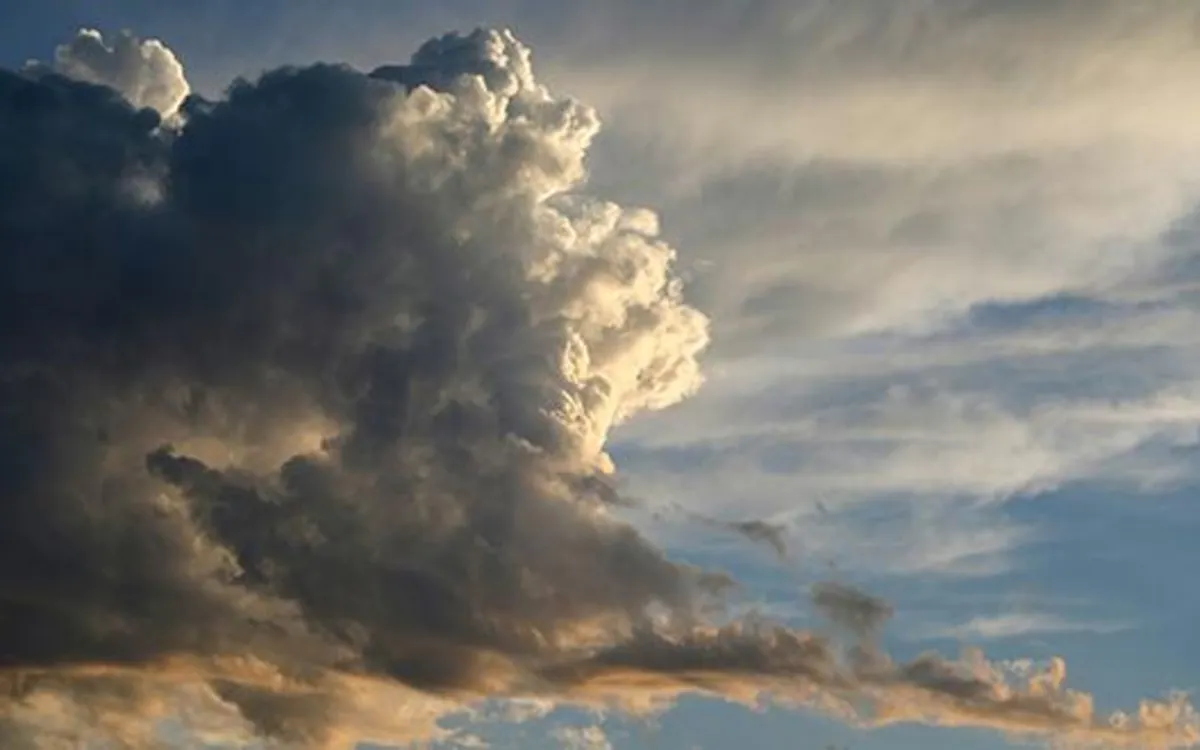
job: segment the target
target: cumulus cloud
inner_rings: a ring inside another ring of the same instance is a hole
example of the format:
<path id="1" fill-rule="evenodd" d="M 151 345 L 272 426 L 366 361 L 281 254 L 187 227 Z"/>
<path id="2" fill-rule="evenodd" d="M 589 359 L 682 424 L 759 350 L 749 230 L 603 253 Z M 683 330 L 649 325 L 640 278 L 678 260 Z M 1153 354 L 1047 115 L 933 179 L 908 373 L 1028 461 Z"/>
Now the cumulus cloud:
<path id="1" fill-rule="evenodd" d="M 56 48 L 52 71 L 71 78 L 109 87 L 117 91 L 136 107 L 148 107 L 166 116 L 174 113 L 190 91 L 182 65 L 171 50 L 161 42 L 153 39 L 142 40 L 124 30 L 108 45 L 98 30 L 82 28 L 70 42 Z"/>
<path id="2" fill-rule="evenodd" d="M 332 64 L 276 70 L 232 85 L 222 100 L 185 99 L 174 128 L 158 127 L 185 85 L 151 87 L 174 58 L 163 48 L 123 36 L 111 52 L 88 34 L 57 74 L 0 71 L 0 344 L 0 678 L 0 736 L 8 748 L 72 747 L 89 737 L 136 749 L 181 731 L 204 741 L 266 740 L 285 747 L 344 747 L 358 740 L 398 742 L 436 738 L 438 718 L 481 699 L 510 697 L 653 709 L 688 691 L 810 706 L 862 723 L 921 721 L 1133 746 L 1180 747 L 1200 741 L 1191 708 L 1182 697 L 1144 704 L 1135 717 L 1100 717 L 1088 696 L 1065 687 L 1062 664 L 1015 684 L 974 655 L 896 663 L 876 645 L 889 606 L 847 587 L 823 587 L 814 601 L 843 636 L 832 638 L 755 621 L 714 627 L 701 616 L 730 585 L 728 576 L 675 563 L 608 511 L 617 496 L 607 436 L 633 415 L 670 406 L 696 391 L 709 322 L 687 303 L 652 214 L 585 196 L 585 156 L 599 124 L 592 108 L 551 94 L 533 75 L 529 51 L 508 32 L 481 31 L 431 40 L 406 64 L 363 72 Z M 766 525 L 738 529 L 772 541 Z"/>

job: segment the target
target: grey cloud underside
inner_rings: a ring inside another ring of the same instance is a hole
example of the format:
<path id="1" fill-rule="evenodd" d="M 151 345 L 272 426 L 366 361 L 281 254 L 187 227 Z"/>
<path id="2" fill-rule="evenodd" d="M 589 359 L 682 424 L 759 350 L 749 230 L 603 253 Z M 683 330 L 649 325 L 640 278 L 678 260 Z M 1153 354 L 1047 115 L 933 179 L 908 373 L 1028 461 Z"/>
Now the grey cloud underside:
<path id="1" fill-rule="evenodd" d="M 1175 747 L 1197 739 L 1184 702 L 1114 731 L 1062 686 L 1018 688 L 936 656 L 895 666 L 872 645 L 887 606 L 845 588 L 822 589 L 816 603 L 852 635 L 850 647 L 765 623 L 706 628 L 699 614 L 730 584 L 727 578 L 676 564 L 606 510 L 619 499 L 603 444 L 610 428 L 638 412 L 674 404 L 699 386 L 696 357 L 707 341 L 707 321 L 684 302 L 651 215 L 579 196 L 586 148 L 598 125 L 590 108 L 552 96 L 532 78 L 527 51 L 507 33 L 479 32 L 431 41 L 406 65 L 366 74 L 334 64 L 279 70 L 233 86 L 219 102 L 190 98 L 166 120 L 134 96 L 39 69 L 0 73 L 0 676 L 11 696 L 0 705 L 0 737 L 6 747 L 74 747 L 88 733 L 130 748 L 152 743 L 148 722 L 188 716 L 191 730 L 213 738 L 225 730 L 197 719 L 216 715 L 278 743 L 309 747 L 421 734 L 430 718 L 411 705 L 420 694 L 434 715 L 456 701 L 508 694 L 618 703 L 700 690 L 739 699 L 767 689 L 866 721 L 852 709 L 870 706 L 876 719 L 967 722 L 1023 733 L 1059 732 Z M 776 528 L 747 521 L 731 528 L 783 549 Z M 159 57 L 131 79 L 153 89 Z"/>

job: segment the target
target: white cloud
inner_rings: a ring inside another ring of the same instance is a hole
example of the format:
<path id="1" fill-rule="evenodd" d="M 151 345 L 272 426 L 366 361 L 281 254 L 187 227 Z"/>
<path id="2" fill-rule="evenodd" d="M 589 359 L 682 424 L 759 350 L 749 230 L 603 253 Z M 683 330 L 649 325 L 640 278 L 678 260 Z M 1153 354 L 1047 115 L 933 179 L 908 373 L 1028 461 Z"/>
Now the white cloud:
<path id="1" fill-rule="evenodd" d="M 974 617 L 959 625 L 936 629 L 933 634 L 943 636 L 970 640 L 1011 638 L 1036 634 L 1075 633 L 1112 633 L 1127 629 L 1128 625 L 1117 622 L 1096 622 L 1071 620 L 1058 615 L 1043 613 L 1009 613 L 1000 615 Z"/>
<path id="2" fill-rule="evenodd" d="M 152 39 L 142 40 L 128 32 L 120 32 L 111 43 L 106 43 L 101 33 L 92 29 L 81 29 L 70 42 L 57 47 L 53 68 L 57 73 L 86 82 L 107 86 L 119 92 L 135 106 L 152 108 L 165 117 L 174 114 L 190 90 L 182 65 L 173 52 L 160 41 Z"/>
<path id="3" fill-rule="evenodd" d="M 1200 58 L 1188 31 L 1197 9 L 1177 4 L 1149 10 L 1121 2 L 1016 4 L 976 2 L 821 3 L 767 0 L 697 9 L 670 1 L 647 10 L 624 2 L 560 22 L 559 33 L 579 34 L 573 45 L 544 45 L 560 84 L 598 104 L 613 124 L 612 152 L 634 149 L 642 158 L 621 160 L 608 179 L 635 192 L 645 183 L 676 186 L 665 229 L 711 265 L 697 272 L 706 303 L 714 313 L 718 350 L 761 346 L 763 341 L 925 325 L 982 300 L 1032 298 L 1066 289 L 1100 291 L 1161 258 L 1153 239 L 1163 226 L 1199 198 L 1200 146 L 1194 138 L 1200 114 L 1190 95 Z"/>
<path id="4" fill-rule="evenodd" d="M 585 727 L 562 727 L 557 729 L 552 733 L 554 738 L 560 742 L 562 750 L 612 750 L 613 746 L 600 726 L 593 725 Z"/>
<path id="5" fill-rule="evenodd" d="M 1200 425 L 1200 384 L 1182 384 L 1128 399 L 1046 397 L 1028 406 L 1003 404 L 999 395 L 986 389 L 958 391 L 929 384 L 912 386 L 865 383 L 849 403 L 821 404 L 840 395 L 827 387 L 787 405 L 775 401 L 775 394 L 716 402 L 711 414 L 698 413 L 677 433 L 667 418 L 641 443 L 635 433 L 626 437 L 627 465 L 644 478 L 673 472 L 667 461 L 676 461 L 682 482 L 709 483 L 724 475 L 728 485 L 767 490 L 795 490 L 828 504 L 887 495 L 997 499 L 1054 488 L 1066 482 L 1088 478 L 1129 479 L 1128 466 L 1117 461 L 1159 441 L 1174 445 L 1194 445 Z M 787 502 L 758 506 L 758 512 L 777 513 L 788 509 Z"/>
<path id="6" fill-rule="evenodd" d="M 1200 434 L 1200 388 L 1190 371 L 1196 360 L 1168 348 L 1166 354 L 1131 346 L 1107 349 L 1095 342 L 1075 352 L 1068 332 L 1061 351 L 1039 351 L 1054 336 L 1035 331 L 1031 336 L 968 337 L 886 350 L 877 356 L 849 353 L 787 376 L 787 365 L 767 363 L 757 375 L 753 363 L 719 375 L 697 403 L 632 425 L 620 434 L 617 459 L 639 494 L 727 518 L 765 518 L 786 524 L 793 553 L 812 561 L 835 560 L 849 568 L 888 573 L 986 575 L 1008 570 L 1012 551 L 1040 537 L 1035 528 L 1009 521 L 997 504 L 1082 481 L 1106 482 L 1129 493 L 1195 479 L 1196 466 L 1176 450 L 1195 445 Z"/>

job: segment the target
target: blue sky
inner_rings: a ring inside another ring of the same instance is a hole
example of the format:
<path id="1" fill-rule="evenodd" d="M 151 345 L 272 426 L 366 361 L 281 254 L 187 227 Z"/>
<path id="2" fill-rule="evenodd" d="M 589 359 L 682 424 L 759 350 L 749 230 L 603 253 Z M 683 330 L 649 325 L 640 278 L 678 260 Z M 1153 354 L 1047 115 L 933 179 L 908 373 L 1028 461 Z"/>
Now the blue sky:
<path id="1" fill-rule="evenodd" d="M 47 0 L 6 11 L 0 27 L 0 64 L 48 58 L 80 26 L 160 38 L 180 57 L 193 88 L 214 96 L 230 78 L 286 63 L 339 59 L 364 67 L 405 60 L 426 37 L 483 23 L 511 26 L 531 48 L 542 81 L 596 106 L 606 126 L 591 155 L 591 193 L 658 210 L 696 303 L 714 321 L 704 389 L 684 403 L 625 423 L 610 438 L 610 451 L 631 491 L 662 508 L 674 504 L 721 519 L 765 518 L 785 525 L 792 559 L 673 517 L 636 522 L 677 557 L 728 568 L 746 583 L 745 599 L 792 624 L 821 627 L 806 601 L 805 586 L 832 576 L 883 596 L 897 609 L 885 640 L 898 657 L 977 644 L 994 660 L 1065 658 L 1071 684 L 1094 694 L 1101 709 L 1133 708 L 1141 698 L 1200 687 L 1200 600 L 1191 573 L 1200 563 L 1197 453 L 1200 442 L 1200 241 L 1189 230 L 1200 196 L 1199 7 L 1189 3 L 1056 2 L 721 2 L 699 8 L 672 0 L 639 10 L 639 3 L 300 2 L 94 3 Z M 691 698 L 649 723 L 563 710 L 521 723 L 477 721 L 464 728 L 499 747 L 575 747 L 563 728 L 601 726 L 613 748 L 810 748 L 991 750 L 1018 742 L 989 731 L 902 726 L 860 731 L 807 711 L 746 708 Z"/>

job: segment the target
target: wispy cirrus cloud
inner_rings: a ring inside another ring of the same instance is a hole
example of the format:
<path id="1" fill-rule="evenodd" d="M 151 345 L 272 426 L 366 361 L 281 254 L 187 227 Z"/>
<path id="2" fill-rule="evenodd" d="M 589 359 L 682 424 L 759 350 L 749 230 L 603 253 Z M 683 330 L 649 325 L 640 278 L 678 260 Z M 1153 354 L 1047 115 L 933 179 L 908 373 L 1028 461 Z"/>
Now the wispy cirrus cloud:
<path id="1" fill-rule="evenodd" d="M 1055 614 L 1026 612 L 973 617 L 962 624 L 931 630 L 930 635 L 970 640 L 1015 638 L 1041 634 L 1072 633 L 1088 633 L 1107 634 L 1129 629 L 1130 625 L 1118 622 L 1074 620 Z"/>

